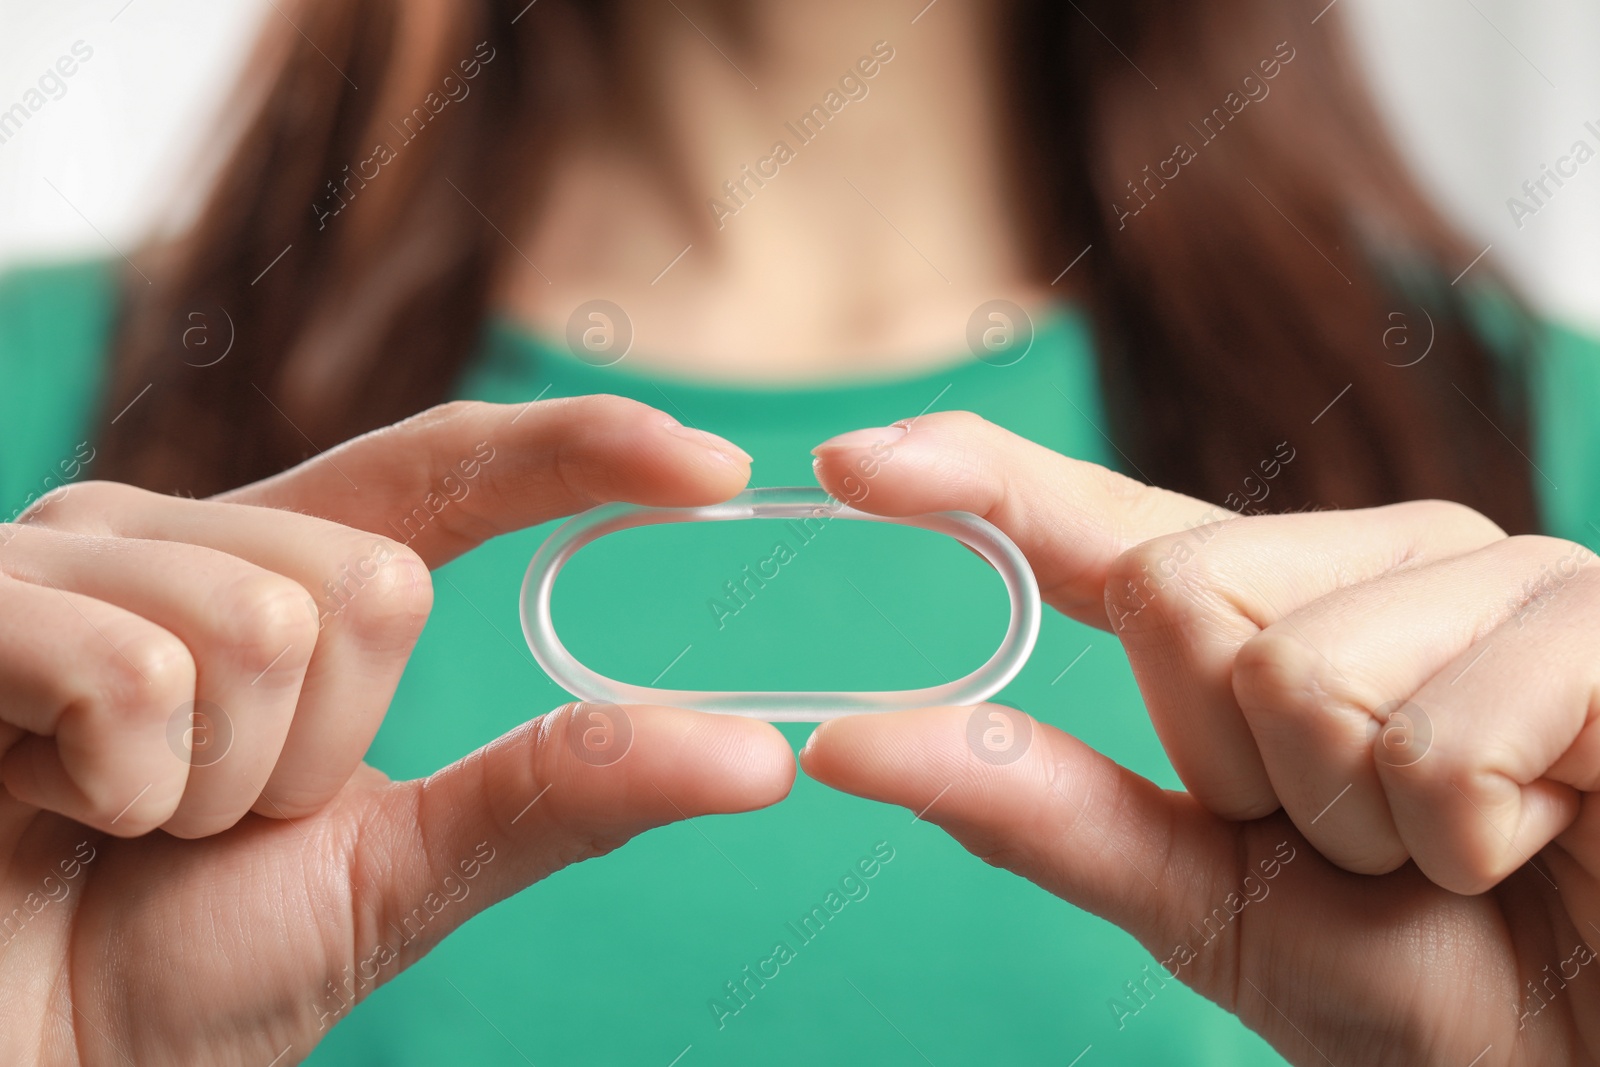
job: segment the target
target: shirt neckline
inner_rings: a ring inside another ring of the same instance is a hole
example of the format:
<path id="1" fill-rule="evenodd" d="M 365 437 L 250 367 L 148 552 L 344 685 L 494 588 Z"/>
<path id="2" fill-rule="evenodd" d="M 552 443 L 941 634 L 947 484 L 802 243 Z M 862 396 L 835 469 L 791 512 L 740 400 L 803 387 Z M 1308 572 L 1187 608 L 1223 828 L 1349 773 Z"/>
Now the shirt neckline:
<path id="1" fill-rule="evenodd" d="M 1019 357 L 1011 346 L 984 360 L 964 351 L 936 364 L 907 372 L 845 378 L 759 383 L 724 381 L 636 369 L 624 361 L 608 367 L 595 366 L 575 356 L 559 343 L 503 314 L 491 314 L 485 327 L 488 352 L 520 368 L 533 370 L 540 379 L 568 394 L 607 392 L 643 397 L 657 390 L 682 400 L 716 402 L 745 399 L 770 409 L 770 405 L 803 405 L 919 393 L 930 386 L 955 385 L 977 377 L 988 388 L 999 370 L 1015 383 L 1031 378 L 1061 358 L 1090 354 L 1090 328 L 1086 313 L 1075 304 L 1053 304 L 1036 314 L 1033 340 Z"/>

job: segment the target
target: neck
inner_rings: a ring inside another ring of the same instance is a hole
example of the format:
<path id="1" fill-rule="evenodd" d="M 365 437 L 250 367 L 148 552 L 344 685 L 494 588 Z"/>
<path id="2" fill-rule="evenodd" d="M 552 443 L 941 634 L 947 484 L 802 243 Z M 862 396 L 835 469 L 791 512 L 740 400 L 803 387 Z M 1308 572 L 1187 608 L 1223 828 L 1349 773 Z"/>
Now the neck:
<path id="1" fill-rule="evenodd" d="M 517 318 L 548 336 L 563 336 L 573 308 L 597 297 L 618 303 L 634 325 L 631 365 L 736 380 L 781 380 L 897 371 L 949 360 L 966 351 L 966 322 L 977 306 L 998 296 L 1037 306 L 1049 287 L 1033 278 L 1007 207 L 1011 199 L 1006 119 L 995 45 L 1000 5 L 982 0 L 939 0 L 912 22 L 920 3 L 815 0 L 802 6 L 771 0 L 627 3 L 612 70 L 615 96 L 574 127 L 552 159 L 539 221 L 518 244 L 538 269 L 511 255 L 501 302 Z"/>

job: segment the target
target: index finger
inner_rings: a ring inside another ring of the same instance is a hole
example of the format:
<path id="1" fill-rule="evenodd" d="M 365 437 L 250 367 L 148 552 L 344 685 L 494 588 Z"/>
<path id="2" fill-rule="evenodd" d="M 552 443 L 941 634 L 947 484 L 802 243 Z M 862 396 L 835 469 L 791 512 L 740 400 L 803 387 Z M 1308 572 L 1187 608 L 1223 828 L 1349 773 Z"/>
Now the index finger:
<path id="1" fill-rule="evenodd" d="M 721 438 L 688 426 L 645 404 L 615 396 L 596 395 L 516 405 L 463 401 L 438 406 L 404 421 L 354 439 L 277 476 L 222 495 L 219 500 L 300 511 L 401 541 L 435 568 L 490 538 L 606 502 L 617 501 L 657 506 L 695 506 L 721 502 L 741 490 L 748 479 L 750 456 Z"/>
<path id="2" fill-rule="evenodd" d="M 966 412 L 933 413 L 888 427 L 854 431 L 822 443 L 814 451 L 816 473 L 822 485 L 842 500 L 874 514 L 900 516 L 959 509 L 977 514 L 1005 531 L 1030 560 L 1045 599 L 1063 613 L 1096 627 L 1109 629 L 1104 593 L 1113 564 L 1128 548 L 1163 535 L 1232 518 L 1232 512 L 1181 494 L 1151 487 L 1100 466 L 1061 455 Z M 870 467 L 862 465 L 868 455 L 875 461 Z"/>

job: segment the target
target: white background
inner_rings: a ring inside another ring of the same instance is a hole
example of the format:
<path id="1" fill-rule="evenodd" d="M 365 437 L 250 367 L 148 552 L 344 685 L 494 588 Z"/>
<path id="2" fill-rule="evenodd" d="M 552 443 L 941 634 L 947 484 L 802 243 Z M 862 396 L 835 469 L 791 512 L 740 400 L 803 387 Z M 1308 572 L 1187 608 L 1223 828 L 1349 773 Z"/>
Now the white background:
<path id="1" fill-rule="evenodd" d="M 1521 284 L 1540 309 L 1600 333 L 1600 158 L 1590 163 L 1519 231 L 1505 202 L 1582 137 L 1596 145 L 1584 122 L 1600 123 L 1600 4 L 1593 0 L 1335 0 L 1336 14 L 1349 20 L 1403 150 L 1446 209 Z M 205 185 L 191 165 L 261 20 L 281 17 L 268 0 L 0 0 L 0 111 L 10 107 L 79 39 L 94 48 L 94 57 L 69 81 L 66 96 L 50 102 L 0 149 L 0 267 L 25 258 L 111 254 L 108 244 L 128 248 L 160 218 L 192 210 Z"/>

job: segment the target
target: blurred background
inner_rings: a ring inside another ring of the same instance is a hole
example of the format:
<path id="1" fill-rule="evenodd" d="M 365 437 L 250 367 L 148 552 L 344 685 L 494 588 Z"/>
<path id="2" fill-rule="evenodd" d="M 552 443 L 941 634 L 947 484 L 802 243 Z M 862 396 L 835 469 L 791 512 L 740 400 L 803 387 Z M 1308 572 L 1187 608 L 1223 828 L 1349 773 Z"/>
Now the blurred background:
<path id="1" fill-rule="evenodd" d="M 1326 14 L 1349 25 L 1402 150 L 1448 212 L 1519 282 L 1538 309 L 1600 333 L 1600 158 L 1583 167 L 1538 213 L 1515 222 L 1507 201 L 1582 138 L 1599 147 L 1600 118 L 1600 4 L 1593 0 L 1334 0 Z M 195 207 L 206 181 L 191 165 L 262 19 L 283 17 L 272 0 L 0 0 L 0 118 L 64 56 L 91 54 L 20 127 L 0 125 L 0 269 L 21 260 L 106 255 L 131 248 L 150 227 Z"/>

